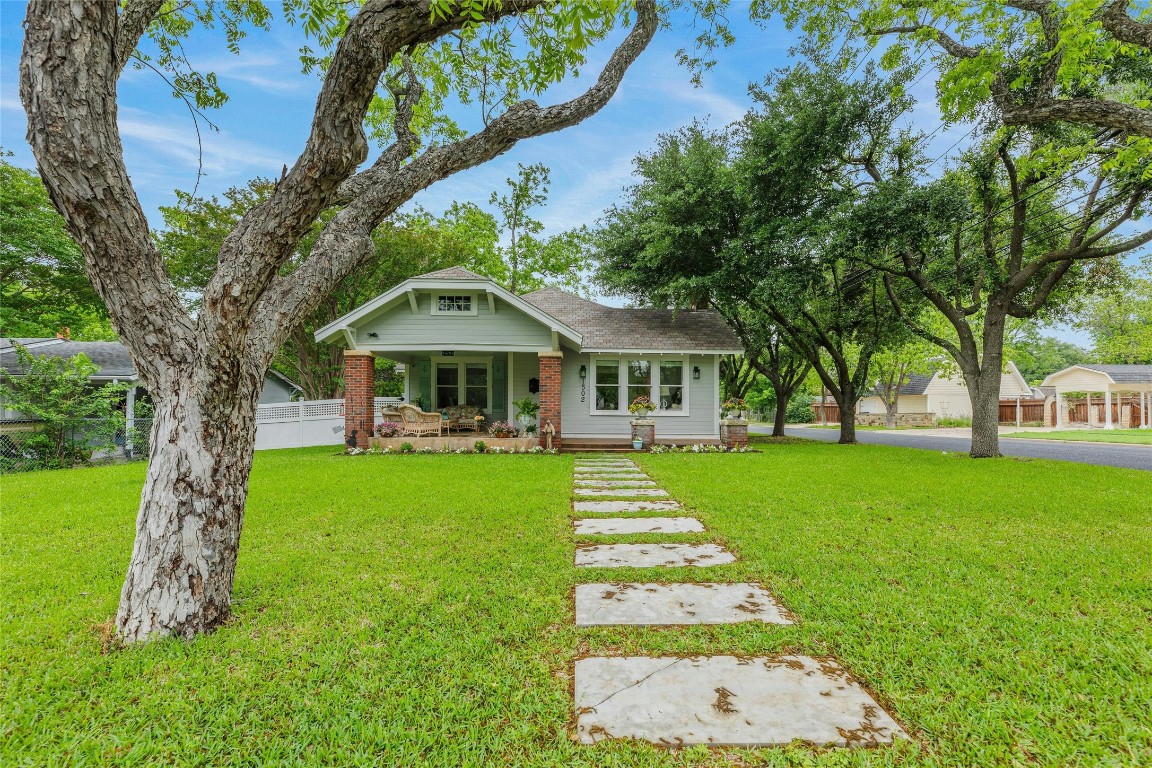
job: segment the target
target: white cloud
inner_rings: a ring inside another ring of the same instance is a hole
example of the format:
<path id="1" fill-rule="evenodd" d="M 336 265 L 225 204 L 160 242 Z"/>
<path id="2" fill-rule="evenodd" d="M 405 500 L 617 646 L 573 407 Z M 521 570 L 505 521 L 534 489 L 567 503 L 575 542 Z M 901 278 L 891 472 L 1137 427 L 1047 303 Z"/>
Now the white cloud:
<path id="1" fill-rule="evenodd" d="M 133 109 L 121 110 L 119 122 L 120 132 L 126 144 L 126 154 L 138 158 L 143 153 L 153 165 L 158 156 L 181 163 L 192 171 L 198 167 L 202 150 L 203 166 L 206 172 L 231 175 L 245 169 L 252 172 L 245 177 L 262 173 L 267 175 L 278 174 L 284 163 L 292 160 L 257 144 L 236 138 L 225 131 L 215 132 L 201 123 L 199 140 L 190 116 L 181 121 L 174 120 L 169 116 L 160 116 Z"/>

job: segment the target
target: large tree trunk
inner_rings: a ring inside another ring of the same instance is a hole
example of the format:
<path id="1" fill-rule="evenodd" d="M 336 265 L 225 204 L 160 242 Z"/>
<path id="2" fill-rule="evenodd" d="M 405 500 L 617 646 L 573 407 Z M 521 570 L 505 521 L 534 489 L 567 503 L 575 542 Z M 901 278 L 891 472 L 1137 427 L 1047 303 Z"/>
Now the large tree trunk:
<path id="1" fill-rule="evenodd" d="M 193 374 L 173 380 L 174 390 L 153 393 L 155 408 L 148 473 L 139 508 L 135 543 L 116 618 L 117 632 L 126 643 L 170 634 L 186 638 L 217 628 L 228 617 L 255 438 L 255 410 L 260 391 L 250 381 L 225 391 L 196 384 L 198 378 Z"/>
<path id="2" fill-rule="evenodd" d="M 972 410 L 972 432 L 970 454 L 973 458 L 999 457 L 998 427 L 999 423 L 999 401 L 1002 376 L 1004 335 L 1006 324 L 1006 308 L 1003 301 L 999 302 L 991 301 L 986 311 L 981 342 L 983 353 L 977 368 L 965 372 Z"/>
<path id="3" fill-rule="evenodd" d="M 777 385 L 773 380 L 772 389 L 776 396 L 776 410 L 775 415 L 772 421 L 772 434 L 773 438 L 783 438 L 785 435 L 785 426 L 788 416 L 788 403 L 789 399 L 787 387 L 781 385 Z"/>
<path id="4" fill-rule="evenodd" d="M 855 408 L 857 400 L 852 384 L 842 382 L 840 386 L 841 395 L 836 401 L 840 411 L 840 429 L 839 444 L 856 444 L 856 419 Z"/>
<path id="5" fill-rule="evenodd" d="M 898 411 L 898 400 L 889 401 L 885 400 L 884 403 L 886 411 L 886 427 L 893 430 L 896 426 L 896 418 Z"/>

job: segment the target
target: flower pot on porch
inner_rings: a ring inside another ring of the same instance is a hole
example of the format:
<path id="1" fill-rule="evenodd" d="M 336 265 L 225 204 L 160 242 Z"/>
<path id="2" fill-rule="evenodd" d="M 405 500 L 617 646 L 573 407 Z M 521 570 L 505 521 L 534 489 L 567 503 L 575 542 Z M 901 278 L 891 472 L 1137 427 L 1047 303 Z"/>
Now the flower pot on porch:
<path id="1" fill-rule="evenodd" d="M 633 450 L 643 450 L 643 441 L 639 439 L 634 439 L 632 442 Z"/>

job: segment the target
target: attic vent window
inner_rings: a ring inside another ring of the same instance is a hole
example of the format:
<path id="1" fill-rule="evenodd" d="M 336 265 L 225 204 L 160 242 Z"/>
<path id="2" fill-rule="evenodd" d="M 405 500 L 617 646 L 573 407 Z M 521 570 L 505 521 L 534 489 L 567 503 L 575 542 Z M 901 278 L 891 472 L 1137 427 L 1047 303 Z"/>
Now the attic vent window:
<path id="1" fill-rule="evenodd" d="M 436 296 L 435 314 L 453 314 L 474 315 L 476 314 L 473 296 L 468 294 L 445 294 Z"/>

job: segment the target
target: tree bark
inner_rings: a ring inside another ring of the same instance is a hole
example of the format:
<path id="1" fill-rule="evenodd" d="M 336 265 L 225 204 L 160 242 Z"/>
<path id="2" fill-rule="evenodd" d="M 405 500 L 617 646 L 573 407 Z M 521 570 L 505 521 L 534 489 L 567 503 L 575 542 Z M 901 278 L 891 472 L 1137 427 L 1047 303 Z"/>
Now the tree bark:
<path id="1" fill-rule="evenodd" d="M 118 636 L 129 643 L 167 634 L 187 638 L 219 627 L 229 616 L 233 580 L 236 567 L 256 428 L 255 415 L 260 389 L 251 379 L 222 399 L 214 388 L 196 387 L 201 372 L 187 371 L 164 391 L 153 391 L 154 414 L 147 476 L 138 513 L 135 542 L 116 618 Z"/>
<path id="2" fill-rule="evenodd" d="M 1006 325 L 1006 310 L 1003 299 L 998 302 L 994 300 L 988 303 L 982 334 L 982 354 L 980 360 L 969 360 L 967 368 L 964 372 L 972 409 L 972 434 L 970 454 L 973 458 L 989 458 L 1000 456 L 998 440 L 999 404 L 1003 364 L 1003 348 Z"/>
<path id="3" fill-rule="evenodd" d="M 835 397 L 840 411 L 840 430 L 838 443 L 844 445 L 856 443 L 856 419 L 855 408 L 857 400 L 854 387 L 851 383 L 841 382 L 839 395 Z"/>

